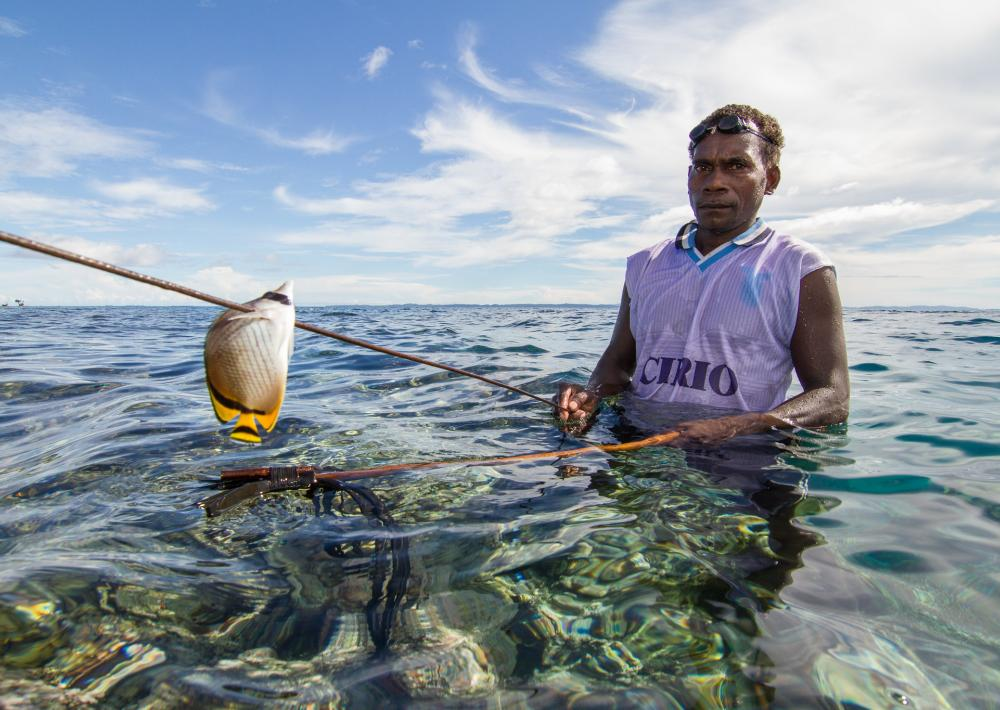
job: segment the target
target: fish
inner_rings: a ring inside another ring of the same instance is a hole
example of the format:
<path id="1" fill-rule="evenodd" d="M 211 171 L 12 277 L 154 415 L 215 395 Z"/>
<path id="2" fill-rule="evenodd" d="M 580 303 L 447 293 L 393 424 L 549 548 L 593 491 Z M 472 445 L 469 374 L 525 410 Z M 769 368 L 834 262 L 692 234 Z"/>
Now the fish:
<path id="1" fill-rule="evenodd" d="M 285 394 L 288 367 L 293 351 L 295 312 L 292 300 L 293 282 L 288 280 L 278 288 L 244 304 L 254 309 L 248 312 L 230 309 L 221 314 L 213 323 L 205 337 L 204 362 L 207 388 L 216 417 L 223 425 L 238 417 L 230 438 L 247 443 L 260 443 L 262 439 L 258 429 L 258 424 L 268 433 L 275 427 Z"/>

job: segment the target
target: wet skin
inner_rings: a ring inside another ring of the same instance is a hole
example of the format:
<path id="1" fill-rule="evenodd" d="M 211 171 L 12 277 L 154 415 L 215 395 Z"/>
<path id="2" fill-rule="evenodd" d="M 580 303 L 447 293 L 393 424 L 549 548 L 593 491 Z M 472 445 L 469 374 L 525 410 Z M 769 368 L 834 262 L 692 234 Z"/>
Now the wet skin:
<path id="1" fill-rule="evenodd" d="M 750 133 L 736 134 L 711 133 L 696 146 L 688 172 L 688 187 L 689 201 L 698 224 L 697 247 L 702 254 L 706 254 L 749 228 L 755 219 L 763 201 L 764 195 L 774 191 L 780 181 L 780 169 L 776 166 L 766 166 L 761 147 L 762 140 Z"/>

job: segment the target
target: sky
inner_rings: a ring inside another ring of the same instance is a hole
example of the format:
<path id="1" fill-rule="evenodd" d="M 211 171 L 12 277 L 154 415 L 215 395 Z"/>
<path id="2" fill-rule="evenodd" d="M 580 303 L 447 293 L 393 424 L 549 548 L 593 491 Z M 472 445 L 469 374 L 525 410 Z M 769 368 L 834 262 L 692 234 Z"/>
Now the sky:
<path id="1" fill-rule="evenodd" d="M 686 193 L 687 133 L 702 117 L 726 103 L 749 103 L 778 118 L 786 135 L 781 184 L 760 213 L 773 226 L 813 243 L 835 260 L 844 305 L 1000 307 L 1000 3 L 985 0 L 797 2 L 522 1 L 486 2 L 175 0 L 161 3 L 6 0 L 0 5 L 0 228 L 234 300 L 247 301 L 291 278 L 300 305 L 415 303 L 618 303 L 628 254 L 672 236 L 691 216 Z M 184 297 L 2 245 L 0 249 L 0 300 L 38 305 L 188 304 Z"/>

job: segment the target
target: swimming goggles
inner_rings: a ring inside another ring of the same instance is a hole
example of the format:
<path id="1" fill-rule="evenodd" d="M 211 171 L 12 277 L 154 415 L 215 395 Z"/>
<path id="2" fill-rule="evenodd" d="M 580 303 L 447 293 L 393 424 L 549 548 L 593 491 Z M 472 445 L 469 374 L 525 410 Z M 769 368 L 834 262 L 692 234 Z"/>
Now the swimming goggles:
<path id="1" fill-rule="evenodd" d="M 692 149 L 711 132 L 716 131 L 727 134 L 751 133 L 774 145 L 774 141 L 753 128 L 751 124 L 739 116 L 728 115 L 722 117 L 714 126 L 700 123 L 690 131 L 689 136 L 691 142 L 689 147 Z"/>

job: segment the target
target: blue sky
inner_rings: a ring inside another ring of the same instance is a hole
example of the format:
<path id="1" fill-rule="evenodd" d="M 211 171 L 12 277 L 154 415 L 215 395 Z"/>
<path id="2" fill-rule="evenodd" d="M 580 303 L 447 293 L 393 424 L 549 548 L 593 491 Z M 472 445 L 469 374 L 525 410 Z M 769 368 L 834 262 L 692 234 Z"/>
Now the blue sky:
<path id="1" fill-rule="evenodd" d="M 627 254 L 668 237 L 690 216 L 685 192 L 686 134 L 701 117 L 725 102 L 749 102 L 778 117 L 786 134 L 782 184 L 761 212 L 770 222 L 823 248 L 837 264 L 846 306 L 936 304 L 1000 307 L 1000 72 L 1000 4 L 987 2 L 650 2 L 240 2 L 226 0 L 80 3 L 8 0 L 0 8 L 0 228 L 241 301 L 293 278 L 297 303 L 617 303 Z M 0 298 L 47 304 L 182 303 L 182 297 L 0 246 Z"/>

